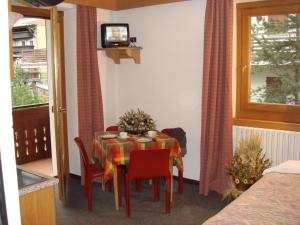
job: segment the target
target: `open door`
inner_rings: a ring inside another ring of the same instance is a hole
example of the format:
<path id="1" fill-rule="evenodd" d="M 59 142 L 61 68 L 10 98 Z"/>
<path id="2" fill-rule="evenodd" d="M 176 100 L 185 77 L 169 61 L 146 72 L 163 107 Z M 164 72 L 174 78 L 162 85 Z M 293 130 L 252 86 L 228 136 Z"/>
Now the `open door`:
<path id="1" fill-rule="evenodd" d="M 53 73 L 53 98 L 54 102 L 53 109 L 55 124 L 56 147 L 57 155 L 57 166 L 59 181 L 59 194 L 60 200 L 65 201 L 66 199 L 66 184 L 69 173 L 68 147 L 67 142 L 67 119 L 66 108 L 65 85 L 65 73 L 63 42 L 63 13 L 58 13 L 57 7 L 53 7 L 50 11 L 51 25 L 52 32 L 52 37 Z"/>

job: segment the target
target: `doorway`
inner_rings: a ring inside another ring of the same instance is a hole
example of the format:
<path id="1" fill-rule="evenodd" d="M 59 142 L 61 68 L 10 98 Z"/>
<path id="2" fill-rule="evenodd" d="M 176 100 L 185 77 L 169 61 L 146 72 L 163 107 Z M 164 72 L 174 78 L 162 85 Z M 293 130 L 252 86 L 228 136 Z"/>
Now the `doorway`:
<path id="1" fill-rule="evenodd" d="M 13 124 L 14 130 L 16 163 L 29 170 L 50 176 L 57 176 L 56 154 L 54 128 L 53 123 L 54 121 L 50 106 L 53 106 L 52 79 L 51 32 L 49 19 L 30 17 L 25 17 L 18 20 L 12 29 L 13 49 L 14 74 L 11 85 L 12 93 L 13 115 Z"/>
<path id="2" fill-rule="evenodd" d="M 57 11 L 56 6 L 50 9 L 45 9 L 30 7 L 12 6 L 12 11 L 23 15 L 25 19 L 33 21 L 39 21 L 39 23 L 44 24 L 44 33 L 46 33 L 46 38 L 41 38 L 40 43 L 46 42 L 46 50 L 43 54 L 45 58 L 46 51 L 47 63 L 47 69 L 48 79 L 44 78 L 41 82 L 48 83 L 48 97 L 43 97 L 48 100 L 48 105 L 44 102 L 35 106 L 33 111 L 27 113 L 23 113 L 20 117 L 24 122 L 20 122 L 22 129 L 17 132 L 17 137 L 14 131 L 15 142 L 16 158 L 20 157 L 21 145 L 23 145 L 23 149 L 22 154 L 30 155 L 32 156 L 38 152 L 39 153 L 51 152 L 52 170 L 53 175 L 57 174 L 59 181 L 58 187 L 60 200 L 65 201 L 66 182 L 69 174 L 69 158 L 68 154 L 66 101 L 65 86 L 64 53 L 64 31 L 63 12 Z M 45 92 L 38 90 L 31 90 L 31 98 L 36 99 L 42 96 Z M 29 120 L 24 116 L 30 116 L 33 122 L 29 123 L 31 129 L 24 128 L 24 124 Z M 18 43 L 22 45 L 34 45 L 36 40 L 31 40 L 27 41 Z M 42 74 L 38 74 L 36 67 L 32 76 L 42 79 Z M 11 43 L 11 53 L 13 53 L 13 43 Z M 31 105 L 23 107 L 24 110 Z M 34 53 L 32 57 L 38 57 Z M 14 75 L 10 80 L 14 81 Z M 34 63 L 32 59 L 29 63 Z M 36 89 L 36 84 L 32 86 Z M 49 155 L 43 157 L 47 159 Z M 48 113 L 48 117 L 44 116 Z M 34 151 L 34 154 L 29 153 Z M 37 49 L 35 51 L 42 51 Z M 27 86 L 29 84 L 25 82 Z M 47 123 L 49 123 L 47 128 Z"/>

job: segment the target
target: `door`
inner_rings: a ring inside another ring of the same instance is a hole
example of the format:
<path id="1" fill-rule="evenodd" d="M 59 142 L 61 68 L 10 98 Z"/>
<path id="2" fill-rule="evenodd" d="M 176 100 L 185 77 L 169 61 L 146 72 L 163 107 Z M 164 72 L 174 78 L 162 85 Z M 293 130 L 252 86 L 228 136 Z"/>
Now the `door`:
<path id="1" fill-rule="evenodd" d="M 53 104 L 52 111 L 54 115 L 55 131 L 55 137 L 56 139 L 54 143 L 56 147 L 57 167 L 58 176 L 60 181 L 59 184 L 59 195 L 60 199 L 64 201 L 66 197 L 65 195 L 66 191 L 66 179 L 69 173 L 68 149 L 67 136 L 67 127 L 66 106 L 65 87 L 64 54 L 64 43 L 63 39 L 64 35 L 63 30 L 63 12 L 58 12 L 56 7 L 50 10 L 46 9 L 31 7 L 27 7 L 13 6 L 11 11 L 17 12 L 25 16 L 42 18 L 51 20 L 51 51 L 51 58 L 52 70 Z"/>
<path id="2" fill-rule="evenodd" d="M 63 43 L 63 13 L 58 12 L 57 7 L 53 7 L 50 11 L 52 34 L 53 48 L 52 46 L 53 62 L 53 100 L 54 102 L 53 109 L 55 124 L 55 129 L 57 157 L 57 166 L 59 181 L 59 196 L 60 200 L 65 201 L 66 199 L 66 184 L 67 178 L 69 174 L 69 167 L 67 141 L 67 119 L 66 108 L 65 85 L 64 56 Z"/>

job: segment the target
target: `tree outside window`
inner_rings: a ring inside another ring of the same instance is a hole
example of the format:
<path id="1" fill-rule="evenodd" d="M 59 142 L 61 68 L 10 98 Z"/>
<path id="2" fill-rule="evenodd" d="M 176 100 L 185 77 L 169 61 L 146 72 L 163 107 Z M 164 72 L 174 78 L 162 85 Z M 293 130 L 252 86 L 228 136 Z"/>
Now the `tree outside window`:
<path id="1" fill-rule="evenodd" d="M 270 103 L 300 105 L 300 14 L 284 14 L 286 15 L 260 16 L 251 17 L 251 85 L 251 102 Z"/>

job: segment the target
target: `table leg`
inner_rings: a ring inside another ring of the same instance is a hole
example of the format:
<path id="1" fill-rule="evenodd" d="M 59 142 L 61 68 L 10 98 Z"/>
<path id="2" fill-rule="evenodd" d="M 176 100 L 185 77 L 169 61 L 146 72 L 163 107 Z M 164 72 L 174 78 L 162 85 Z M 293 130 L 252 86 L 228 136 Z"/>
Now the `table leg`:
<path id="1" fill-rule="evenodd" d="M 117 174 L 118 180 L 117 178 L 118 182 L 118 204 L 120 208 L 122 204 L 122 177 L 121 179 L 122 175 L 122 170 L 121 166 L 117 166 Z"/>
<path id="2" fill-rule="evenodd" d="M 173 200 L 173 165 L 174 164 L 170 163 L 170 167 L 171 181 L 170 180 L 171 184 L 171 191 L 170 196 L 171 194 L 170 200 L 171 204 Z"/>
<path id="3" fill-rule="evenodd" d="M 115 203 L 115 207 L 118 212 L 119 208 L 119 201 L 118 196 L 119 198 L 118 194 L 119 196 L 118 189 L 118 169 L 116 165 L 114 165 L 113 181 L 114 185 L 114 189 Z"/>

